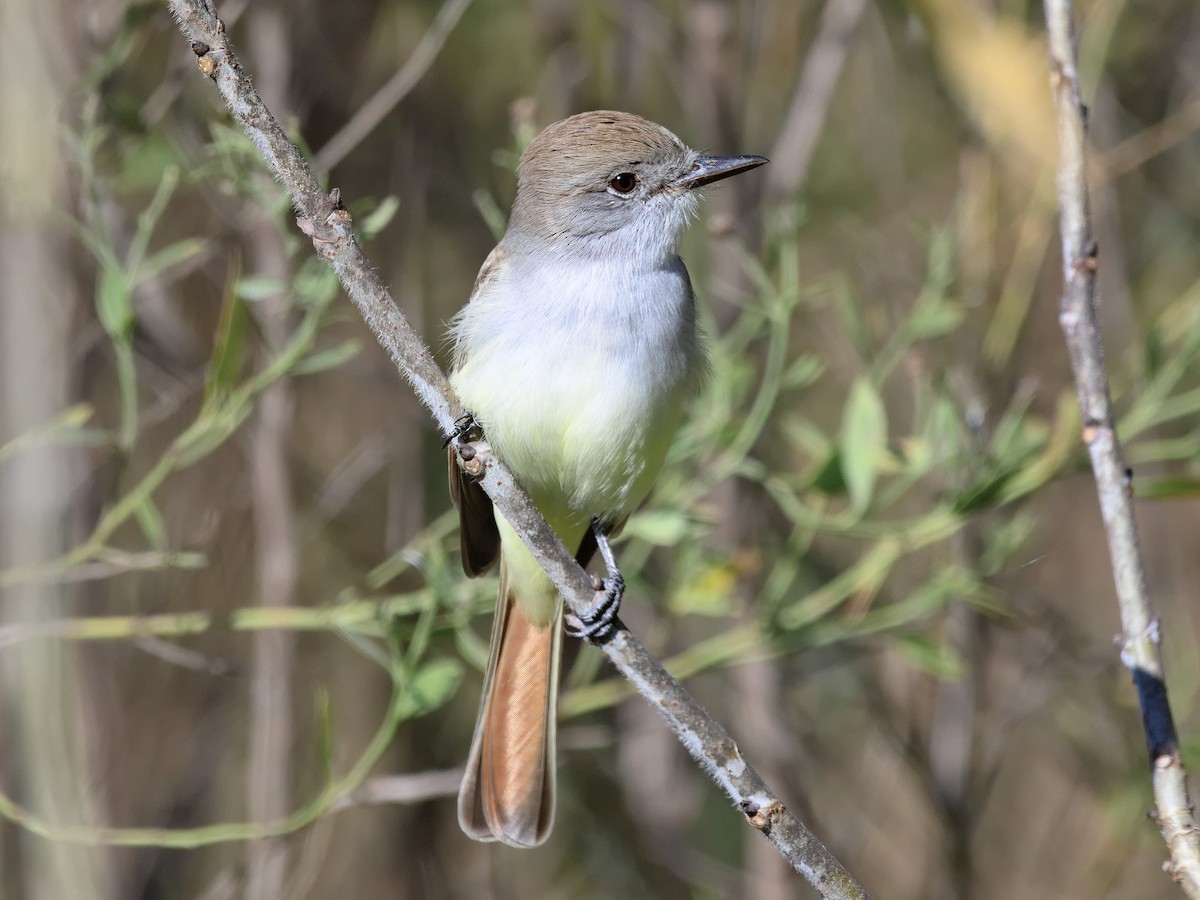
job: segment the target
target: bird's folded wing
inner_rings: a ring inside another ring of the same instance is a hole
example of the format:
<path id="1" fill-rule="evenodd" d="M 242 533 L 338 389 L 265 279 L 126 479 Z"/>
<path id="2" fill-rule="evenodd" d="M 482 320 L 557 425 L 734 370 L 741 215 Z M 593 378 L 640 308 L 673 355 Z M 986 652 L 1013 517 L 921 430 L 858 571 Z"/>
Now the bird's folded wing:
<path id="1" fill-rule="evenodd" d="M 449 447 L 448 452 L 450 494 L 460 516 L 460 548 L 463 567 L 467 575 L 474 577 L 485 572 L 495 564 L 499 554 L 500 538 L 493 512 L 491 500 L 478 484 L 458 465 L 455 447 Z"/>

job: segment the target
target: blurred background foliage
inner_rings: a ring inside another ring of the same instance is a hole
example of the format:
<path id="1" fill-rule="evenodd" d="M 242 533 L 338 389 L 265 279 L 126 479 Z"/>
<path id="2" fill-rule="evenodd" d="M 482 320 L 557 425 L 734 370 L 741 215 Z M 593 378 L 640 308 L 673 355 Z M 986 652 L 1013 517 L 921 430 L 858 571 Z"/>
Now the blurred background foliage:
<path id="1" fill-rule="evenodd" d="M 713 369 L 651 498 L 621 540 L 629 623 L 729 728 L 754 765 L 878 898 L 1175 897 L 1154 825 L 1138 711 L 1110 639 L 1118 627 L 1108 562 L 1056 316 L 1059 267 L 1053 189 L 1054 134 L 1039 6 L 1006 0 L 589 2 L 227 0 L 217 8 L 266 102 L 346 200 L 367 249 L 403 308 L 445 360 L 445 327 L 504 225 L 518 152 L 541 126 L 583 108 L 624 108 L 663 122 L 694 147 L 771 155 L 773 166 L 714 188 L 683 250 L 703 305 Z M 474 844 L 458 832 L 451 799 L 475 714 L 494 584 L 461 576 L 439 436 L 294 225 L 286 198 L 226 115 L 161 3 L 7 1 L 0 43 L 4 419 L 0 436 L 0 754 L 0 895 L 13 898 L 797 897 L 811 894 L 693 766 L 653 713 L 585 647 L 575 654 L 562 701 L 561 807 L 553 840 L 530 853 Z M 1175 700 L 1188 747 L 1196 748 L 1198 411 L 1200 407 L 1200 191 L 1200 15 L 1191 3 L 1080 3 L 1082 84 L 1089 103 L 1106 346 Z"/>

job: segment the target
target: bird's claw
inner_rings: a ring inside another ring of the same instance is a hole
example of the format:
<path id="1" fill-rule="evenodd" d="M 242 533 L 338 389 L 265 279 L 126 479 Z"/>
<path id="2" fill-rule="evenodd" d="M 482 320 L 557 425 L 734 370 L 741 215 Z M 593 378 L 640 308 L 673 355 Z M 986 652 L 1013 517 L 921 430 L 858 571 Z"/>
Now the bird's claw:
<path id="1" fill-rule="evenodd" d="M 443 443 L 443 448 L 448 447 L 452 443 L 456 445 L 482 435 L 482 429 L 472 413 L 466 412 L 455 420 L 452 429 L 445 437 Z"/>
<path id="2" fill-rule="evenodd" d="M 598 582 L 595 596 L 586 611 L 581 616 L 571 612 L 566 612 L 564 630 L 568 636 L 599 643 L 609 638 L 616 630 L 618 621 L 617 616 L 625 587 L 624 580 L 619 571 L 613 571 L 602 582 L 595 578 L 594 583 Z"/>
<path id="3" fill-rule="evenodd" d="M 599 551 L 607 569 L 607 577 L 602 580 L 593 574 L 594 598 L 582 615 L 571 612 L 566 612 L 564 629 L 568 636 L 600 644 L 613 635 L 620 625 L 617 617 L 625 585 L 606 535 L 599 522 L 593 522 L 592 527 Z"/>

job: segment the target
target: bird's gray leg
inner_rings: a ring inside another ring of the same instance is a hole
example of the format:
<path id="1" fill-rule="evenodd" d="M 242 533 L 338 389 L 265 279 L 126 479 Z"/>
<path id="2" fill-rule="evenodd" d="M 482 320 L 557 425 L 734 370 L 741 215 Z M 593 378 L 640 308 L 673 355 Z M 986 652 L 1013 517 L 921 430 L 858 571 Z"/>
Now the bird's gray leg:
<path id="1" fill-rule="evenodd" d="M 567 611 L 564 629 L 568 636 L 600 643 L 608 639 L 621 626 L 617 617 L 625 585 L 607 537 L 598 520 L 592 520 L 592 529 L 606 569 L 606 577 L 602 580 L 594 576 L 596 595 L 583 616 Z"/>

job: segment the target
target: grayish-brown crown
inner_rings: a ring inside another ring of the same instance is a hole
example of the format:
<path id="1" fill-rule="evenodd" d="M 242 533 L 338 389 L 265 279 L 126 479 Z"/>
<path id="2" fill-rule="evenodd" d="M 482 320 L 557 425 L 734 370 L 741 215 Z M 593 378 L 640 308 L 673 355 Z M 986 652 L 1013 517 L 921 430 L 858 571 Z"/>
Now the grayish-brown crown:
<path id="1" fill-rule="evenodd" d="M 671 190 L 671 185 L 690 171 L 697 156 L 666 128 L 636 115 L 615 111 L 595 111 L 575 115 L 547 127 L 529 144 L 518 166 L 518 192 L 509 226 L 525 238 L 577 243 L 629 228 L 660 227 L 677 233 L 695 207 L 684 189 Z M 613 179 L 631 174 L 636 181 L 628 192 L 617 189 Z"/>

